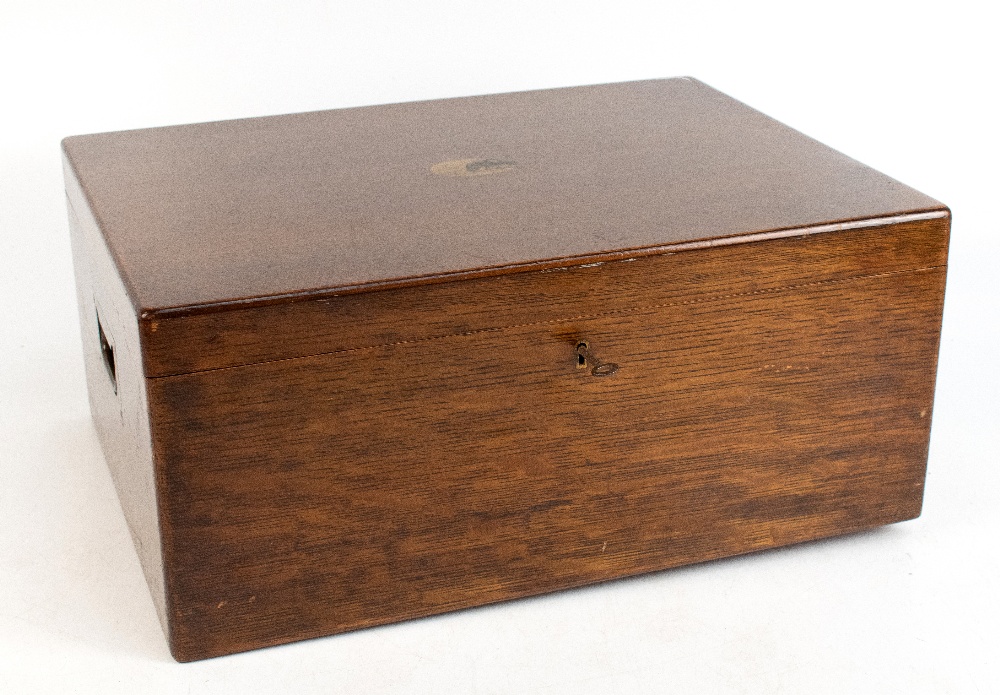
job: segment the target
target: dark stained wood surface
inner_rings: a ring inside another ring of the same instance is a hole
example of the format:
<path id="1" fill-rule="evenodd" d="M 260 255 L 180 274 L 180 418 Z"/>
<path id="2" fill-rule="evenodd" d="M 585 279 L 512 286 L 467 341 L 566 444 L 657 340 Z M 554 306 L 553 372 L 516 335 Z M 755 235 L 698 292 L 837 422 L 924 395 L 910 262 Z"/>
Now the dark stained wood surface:
<path id="1" fill-rule="evenodd" d="M 73 137 L 64 141 L 64 150 L 106 238 L 138 313 L 260 298 L 444 278 L 462 272 L 501 273 L 548 259 L 585 258 L 603 253 L 936 209 L 943 205 L 799 133 L 693 79 L 679 78 L 380 106 Z M 516 162 L 487 176 L 439 176 L 431 170 L 438 162 L 472 158 Z"/>
<path id="2" fill-rule="evenodd" d="M 493 602 L 858 530 L 915 517 L 922 502 L 950 224 L 948 208 L 696 82 L 676 79 L 386 106 L 68 138 L 64 151 L 88 384 L 94 420 L 174 656 L 192 660 Z"/>
<path id="3" fill-rule="evenodd" d="M 713 294 L 687 301 L 551 322 L 149 379 L 155 457 L 159 471 L 173 651 L 179 660 L 200 658 L 492 602 L 837 534 L 915 517 L 920 511 L 929 431 L 945 269 L 934 266 L 826 280 L 741 296 Z M 598 378 L 577 366 L 576 344 L 583 339 L 600 359 L 621 365 L 615 376 Z M 707 251 L 721 268 L 737 267 L 766 244 Z M 927 248 L 942 249 L 948 230 L 938 219 L 922 223 Z M 646 275 L 650 294 L 663 277 Z M 836 246 L 838 234 L 821 238 Z M 647 295 L 636 287 L 637 305 Z"/>

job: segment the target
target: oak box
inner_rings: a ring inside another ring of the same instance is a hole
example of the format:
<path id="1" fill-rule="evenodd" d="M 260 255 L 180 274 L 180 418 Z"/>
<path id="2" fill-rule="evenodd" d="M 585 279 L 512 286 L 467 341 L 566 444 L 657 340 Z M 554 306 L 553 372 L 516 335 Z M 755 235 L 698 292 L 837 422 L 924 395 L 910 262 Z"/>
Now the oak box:
<path id="1" fill-rule="evenodd" d="M 63 146 L 89 392 L 94 420 L 174 657 L 192 660 L 508 599 L 868 528 L 915 517 L 921 509 L 951 219 L 947 207 L 697 82 L 682 78 L 380 106 L 72 137 Z"/>

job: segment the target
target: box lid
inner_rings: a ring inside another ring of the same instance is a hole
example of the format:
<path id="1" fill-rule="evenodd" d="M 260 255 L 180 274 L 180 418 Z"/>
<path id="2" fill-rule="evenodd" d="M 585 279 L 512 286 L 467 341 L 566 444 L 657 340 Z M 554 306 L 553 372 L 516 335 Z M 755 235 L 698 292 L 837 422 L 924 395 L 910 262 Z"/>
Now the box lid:
<path id="1" fill-rule="evenodd" d="M 676 78 L 366 107 L 70 137 L 63 142 L 67 163 L 104 235 L 138 312 L 169 313 L 435 281 L 586 261 L 611 253 L 647 252 L 680 244 L 940 209 L 942 204 L 793 130 L 692 78 Z"/>

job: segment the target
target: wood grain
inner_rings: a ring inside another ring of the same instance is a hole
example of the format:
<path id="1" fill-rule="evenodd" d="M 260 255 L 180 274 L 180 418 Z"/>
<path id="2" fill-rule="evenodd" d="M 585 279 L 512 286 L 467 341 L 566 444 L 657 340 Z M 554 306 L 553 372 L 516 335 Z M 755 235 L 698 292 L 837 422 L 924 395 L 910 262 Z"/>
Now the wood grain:
<path id="1" fill-rule="evenodd" d="M 211 311 L 145 312 L 141 320 L 145 374 L 160 376 L 393 343 L 427 339 L 461 333 L 494 330 L 507 326 L 597 315 L 649 305 L 679 302 L 698 296 L 750 294 L 854 276 L 942 265 L 946 262 L 949 219 L 943 210 L 934 217 L 833 232 L 811 233 L 741 244 L 738 251 L 722 246 L 644 256 L 632 253 L 619 260 L 576 259 L 577 265 L 563 265 L 550 269 L 354 293 L 324 293 L 303 300 L 216 308 Z"/>
<path id="2" fill-rule="evenodd" d="M 178 660 L 200 658 L 476 605 L 842 533 L 914 517 L 920 513 L 945 269 L 930 268 L 824 281 L 755 295 L 717 296 L 572 320 L 387 345 L 148 380 L 161 494 L 173 650 Z M 575 344 L 586 339 L 596 355 L 622 365 L 613 377 L 599 379 L 576 367 Z M 749 250 L 728 246 L 733 262 Z"/>
<path id="3" fill-rule="evenodd" d="M 63 146 L 87 379 L 94 421 L 174 656 L 188 661 L 499 601 L 859 530 L 915 517 L 922 505 L 951 217 L 947 207 L 693 80 L 681 78 L 416 103 L 72 137 Z"/>

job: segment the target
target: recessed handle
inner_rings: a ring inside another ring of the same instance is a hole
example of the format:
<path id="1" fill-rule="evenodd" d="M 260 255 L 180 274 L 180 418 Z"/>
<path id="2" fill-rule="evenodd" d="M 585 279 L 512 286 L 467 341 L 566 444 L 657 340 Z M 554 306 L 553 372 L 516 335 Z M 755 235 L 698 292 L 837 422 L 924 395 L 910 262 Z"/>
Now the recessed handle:
<path id="1" fill-rule="evenodd" d="M 117 393 L 117 382 L 114 346 L 109 340 L 101 322 L 99 313 L 95 312 L 97 321 L 98 335 L 102 359 L 107 373 L 110 379 L 114 392 Z"/>

